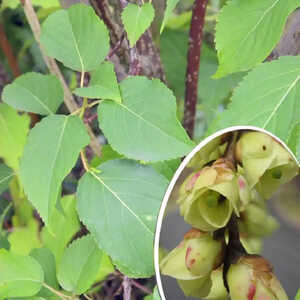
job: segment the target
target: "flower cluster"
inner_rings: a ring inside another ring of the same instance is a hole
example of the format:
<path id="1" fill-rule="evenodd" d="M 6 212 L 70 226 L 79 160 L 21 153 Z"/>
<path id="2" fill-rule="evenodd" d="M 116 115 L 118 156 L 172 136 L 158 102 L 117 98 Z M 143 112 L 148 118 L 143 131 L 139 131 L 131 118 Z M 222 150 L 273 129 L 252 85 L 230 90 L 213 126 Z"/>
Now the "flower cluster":
<path id="1" fill-rule="evenodd" d="M 252 131 L 240 133 L 233 138 L 225 136 L 211 142 L 193 158 L 189 166 L 193 171 L 182 184 L 179 190 L 177 202 L 184 220 L 193 227 L 184 237 L 183 241 L 161 261 L 161 272 L 177 279 L 178 283 L 186 296 L 215 300 L 228 299 L 228 291 L 232 300 L 251 300 L 260 299 L 271 300 L 275 299 L 284 300 L 288 298 L 273 274 L 270 265 L 261 257 L 250 254 L 259 252 L 263 237 L 273 232 L 277 227 L 277 221 L 266 212 L 266 200 L 272 196 L 281 185 L 289 181 L 299 173 L 299 167 L 286 149 L 277 141 L 267 134 Z M 233 258 L 228 253 L 232 250 L 227 227 L 232 217 L 236 220 L 238 235 L 238 240 L 243 250 Z M 226 280 L 223 282 L 223 267 L 230 256 L 229 266 L 224 273 Z"/>

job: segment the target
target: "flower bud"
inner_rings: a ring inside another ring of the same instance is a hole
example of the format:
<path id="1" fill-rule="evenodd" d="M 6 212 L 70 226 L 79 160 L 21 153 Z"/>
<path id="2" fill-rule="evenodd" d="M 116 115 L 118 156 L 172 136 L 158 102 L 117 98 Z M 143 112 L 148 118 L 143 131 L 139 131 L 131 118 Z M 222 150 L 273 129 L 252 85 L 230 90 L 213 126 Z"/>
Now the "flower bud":
<path id="1" fill-rule="evenodd" d="M 222 263 L 224 255 L 224 241 L 218 240 L 214 240 L 211 234 L 202 232 L 196 229 L 192 229 L 184 236 L 184 240 L 163 259 L 160 266 L 162 274 L 171 276 L 177 279 L 188 280 L 197 279 L 209 275 L 211 271 L 218 267 Z"/>
<path id="2" fill-rule="evenodd" d="M 203 298 L 206 300 L 227 300 L 228 298 L 228 293 L 224 285 L 223 276 L 223 268 L 221 267 L 212 272 L 211 274 L 212 286 L 210 291 L 207 297 Z"/>
<path id="3" fill-rule="evenodd" d="M 206 276 L 197 279 L 191 280 L 177 280 L 178 283 L 180 287 L 184 293 L 186 297 L 202 298 L 207 296 L 208 295 L 210 291 L 212 286 L 212 282 L 210 278 L 210 276 Z"/>
<path id="4" fill-rule="evenodd" d="M 226 225 L 230 218 L 233 208 L 239 200 L 238 188 L 237 190 L 235 175 L 229 162 L 224 159 L 219 159 L 211 167 L 206 167 L 200 171 L 194 173 L 189 176 L 180 189 L 180 194 L 178 202 L 180 206 L 180 211 L 186 222 L 190 224 L 194 227 L 204 231 L 213 231 Z"/>
<path id="5" fill-rule="evenodd" d="M 247 206 L 243 215 L 242 219 L 245 225 L 245 229 L 248 234 L 252 236 L 264 236 L 269 235 L 275 230 L 278 228 L 278 224 L 275 218 L 270 215 L 267 214 L 266 208 L 260 206 L 252 203 Z"/>
<path id="6" fill-rule="evenodd" d="M 222 264 L 224 257 L 224 241 L 218 240 L 213 239 L 212 235 L 208 233 L 195 236 L 195 232 L 200 232 L 197 230 L 192 230 L 185 235 L 186 242 L 187 248 L 185 257 L 185 261 L 187 269 L 193 274 L 199 276 L 205 276 L 218 267 Z"/>
<path id="7" fill-rule="evenodd" d="M 240 257 L 236 263 L 231 265 L 227 274 L 227 280 L 230 292 L 230 296 L 232 300 L 288 300 L 288 297 L 273 273 L 271 265 L 262 257 L 255 255 L 247 255 L 247 256 Z"/>

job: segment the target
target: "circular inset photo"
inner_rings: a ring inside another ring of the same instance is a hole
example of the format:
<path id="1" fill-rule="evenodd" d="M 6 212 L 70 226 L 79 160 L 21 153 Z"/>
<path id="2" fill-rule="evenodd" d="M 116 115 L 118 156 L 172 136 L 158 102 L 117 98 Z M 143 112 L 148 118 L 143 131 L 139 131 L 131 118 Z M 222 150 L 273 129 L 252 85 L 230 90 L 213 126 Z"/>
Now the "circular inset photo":
<path id="1" fill-rule="evenodd" d="M 165 195 L 158 219 L 155 241 L 155 264 L 158 287 L 162 300 L 193 299 L 226 300 L 282 300 L 289 299 L 296 294 L 296 290 L 299 286 L 300 245 L 299 240 L 300 217 L 299 184 L 299 165 L 293 154 L 284 143 L 268 132 L 259 128 L 244 126 L 225 129 L 205 139 L 186 157 L 176 172 Z M 279 203 L 288 203 L 289 208 Z"/>

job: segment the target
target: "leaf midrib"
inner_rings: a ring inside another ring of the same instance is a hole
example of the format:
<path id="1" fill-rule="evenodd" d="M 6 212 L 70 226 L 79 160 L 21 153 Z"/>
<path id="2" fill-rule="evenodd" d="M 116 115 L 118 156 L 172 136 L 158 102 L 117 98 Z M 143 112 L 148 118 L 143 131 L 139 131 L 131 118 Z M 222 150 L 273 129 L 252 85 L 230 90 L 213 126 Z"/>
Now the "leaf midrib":
<path id="1" fill-rule="evenodd" d="M 21 85 L 17 83 L 15 83 L 15 85 L 20 87 L 25 90 L 35 99 L 37 99 L 35 100 L 51 114 L 49 115 L 54 114 L 54 112 L 50 110 L 50 108 L 44 103 L 34 94 L 28 89 Z"/>
<path id="2" fill-rule="evenodd" d="M 16 174 L 14 173 L 13 173 L 9 175 L 4 177 L 1 179 L 0 180 L 0 184 L 1 184 L 7 180 L 9 178 L 14 176 Z"/>
<path id="3" fill-rule="evenodd" d="M 115 103 L 123 108 L 129 112 L 137 118 L 141 120 L 145 123 L 157 130 L 161 132 L 161 133 L 169 138 L 174 139 L 186 145 L 190 145 L 188 143 L 179 139 L 178 138 L 171 135 L 170 135 L 164 131 L 159 127 L 152 123 L 135 112 L 126 106 L 122 103 L 115 102 Z"/>
<path id="4" fill-rule="evenodd" d="M 47 203 L 47 218 L 48 220 L 49 208 L 49 207 L 51 199 L 49 199 L 50 192 L 53 179 L 54 175 L 53 177 L 54 170 L 58 155 L 60 151 L 61 146 L 63 137 L 67 123 L 69 118 L 67 117 L 66 116 L 64 122 L 62 125 L 61 133 L 58 139 L 57 148 L 52 164 L 49 171 L 50 173 L 50 177 L 48 189 L 47 196 L 48 194 Z"/>
<path id="5" fill-rule="evenodd" d="M 91 175 L 97 180 L 121 203 L 133 216 L 137 219 L 139 223 L 141 223 L 144 228 L 153 236 L 154 234 L 147 226 L 137 214 L 123 201 L 113 189 L 109 186 L 99 177 L 93 172 L 90 172 Z"/>
<path id="6" fill-rule="evenodd" d="M 78 55 L 79 60 L 81 65 L 81 72 L 84 72 L 84 65 L 83 60 L 80 53 L 79 48 L 79 46 L 75 37 L 75 35 L 73 29 L 72 23 L 70 19 L 69 13 L 66 12 L 68 19 L 71 29 L 72 38 L 73 38 L 75 46 L 75 49 Z"/>
<path id="7" fill-rule="evenodd" d="M 246 34 L 244 38 L 239 45 L 238 49 L 237 47 L 234 54 L 233 56 L 235 60 L 236 56 L 237 57 L 240 52 L 240 50 L 245 42 L 252 33 L 254 32 L 264 19 L 267 14 L 282 0 L 276 0 L 263 14 L 259 20 L 251 30 Z"/>
<path id="8" fill-rule="evenodd" d="M 300 75 L 297 76 L 297 77 L 292 83 L 285 94 L 282 97 L 277 104 L 274 109 L 271 113 L 267 120 L 265 122 L 262 128 L 266 128 L 266 127 L 269 123 L 278 110 L 279 108 L 286 98 L 294 88 L 300 79 Z"/>

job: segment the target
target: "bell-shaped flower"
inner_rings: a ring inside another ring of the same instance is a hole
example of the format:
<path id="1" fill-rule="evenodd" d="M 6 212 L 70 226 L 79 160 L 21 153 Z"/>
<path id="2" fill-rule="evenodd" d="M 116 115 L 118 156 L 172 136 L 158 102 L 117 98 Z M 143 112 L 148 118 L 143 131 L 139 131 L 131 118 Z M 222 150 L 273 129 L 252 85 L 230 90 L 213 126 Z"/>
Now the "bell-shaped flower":
<path id="1" fill-rule="evenodd" d="M 265 199 L 269 199 L 279 186 L 287 182 L 299 173 L 299 167 L 290 154 L 280 143 L 270 136 L 264 133 L 258 132 L 247 132 L 242 135 L 237 144 L 236 149 L 236 158 L 241 162 L 248 182 L 251 189 L 255 186 Z"/>
<path id="2" fill-rule="evenodd" d="M 230 292 L 230 296 L 232 300 L 262 300 L 260 299 L 269 300 L 288 300 L 288 298 L 280 283 L 273 273 L 271 265 L 263 258 L 257 255 L 248 255 L 239 258 L 237 262 L 231 265 L 227 274 L 227 280 Z"/>
<path id="3" fill-rule="evenodd" d="M 274 159 L 270 167 L 264 174 L 260 179 L 256 185 L 257 189 L 265 199 L 269 199 L 278 189 L 282 185 L 288 182 L 292 179 L 299 174 L 299 167 L 293 158 L 287 150 L 281 145 L 276 141 L 274 141 Z"/>
<path id="4" fill-rule="evenodd" d="M 237 186 L 236 176 L 230 163 L 225 159 L 219 159 L 211 166 L 206 167 L 199 171 L 190 175 L 185 181 L 180 189 L 178 203 L 180 206 L 180 212 L 186 222 L 190 224 L 194 227 L 204 231 L 212 231 L 225 226 L 228 222 L 232 213 L 233 207 L 237 207 L 239 200 L 239 194 Z"/>
<path id="5" fill-rule="evenodd" d="M 162 274 L 167 275 L 182 280 L 190 280 L 208 276 L 211 272 L 222 264 L 224 256 L 224 240 L 217 240 L 213 238 L 212 234 L 203 232 L 196 229 L 192 229 L 184 236 L 184 240 L 163 259 L 160 265 Z"/>
<path id="6" fill-rule="evenodd" d="M 207 276 L 192 280 L 179 280 L 177 279 L 178 284 L 185 295 L 187 297 L 192 297 L 201 299 L 209 294 L 212 287 L 212 282 L 209 275 Z"/>

